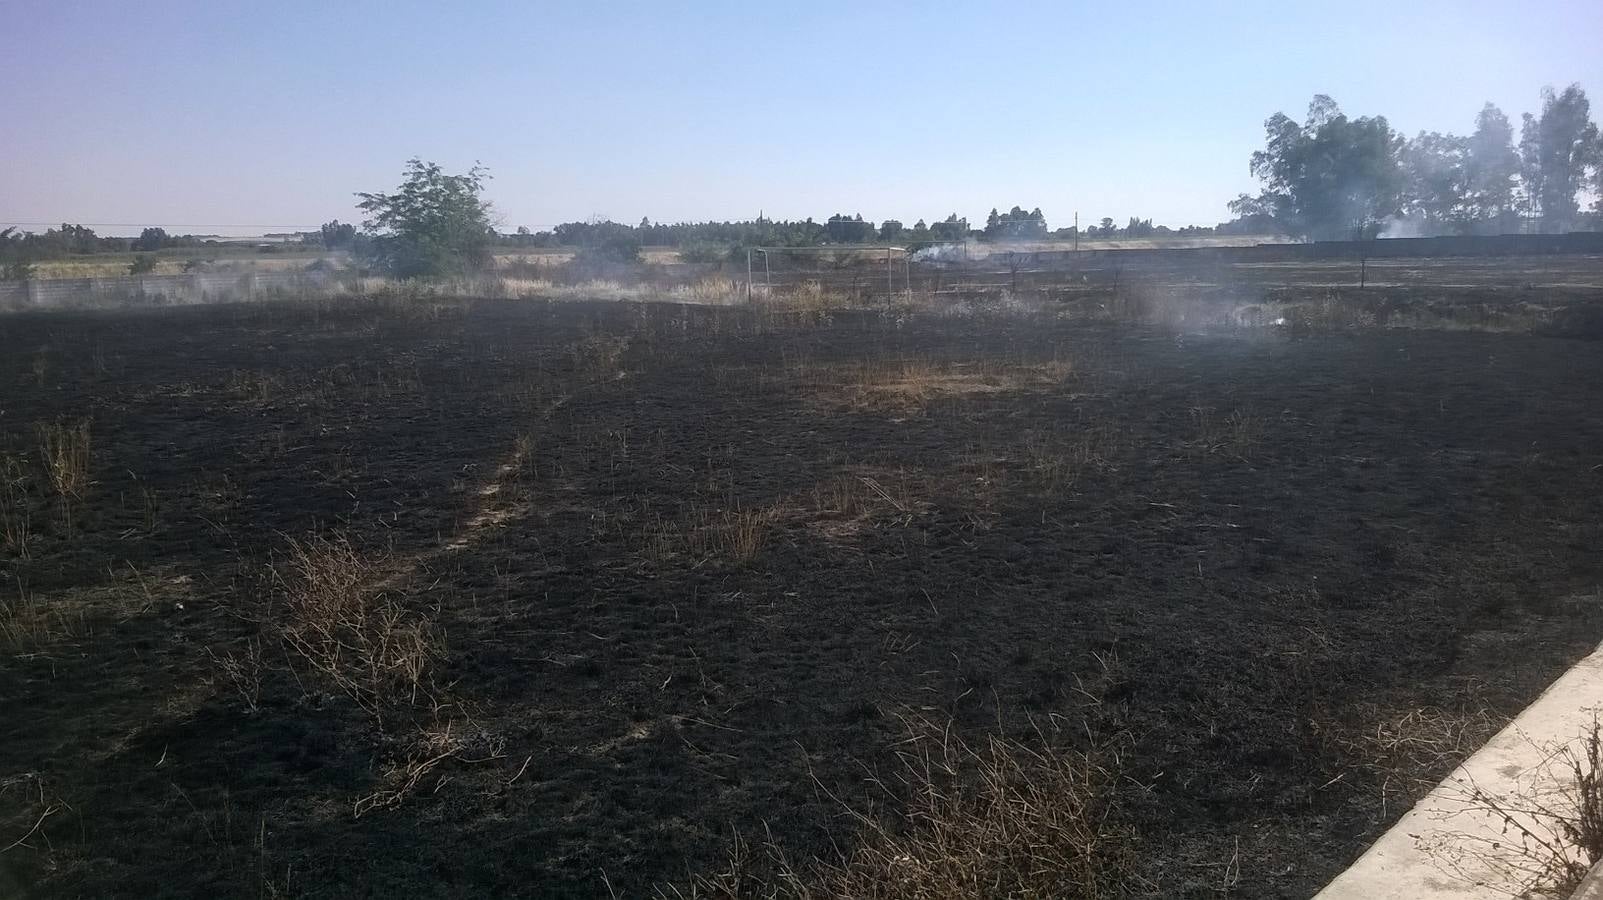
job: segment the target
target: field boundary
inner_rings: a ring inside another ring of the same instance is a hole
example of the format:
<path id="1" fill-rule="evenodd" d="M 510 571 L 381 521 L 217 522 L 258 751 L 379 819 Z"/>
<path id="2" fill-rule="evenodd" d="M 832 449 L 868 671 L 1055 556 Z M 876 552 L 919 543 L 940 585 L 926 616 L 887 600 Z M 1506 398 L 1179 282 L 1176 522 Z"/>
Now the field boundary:
<path id="1" fill-rule="evenodd" d="M 1495 798 L 1516 798 L 1529 793 L 1533 775 L 1562 775 L 1550 765 L 1559 748 L 1573 745 L 1586 734 L 1603 701 L 1603 649 L 1603 644 L 1557 679 L 1513 721 L 1453 771 L 1367 849 L 1363 855 L 1316 895 L 1317 900 L 1409 900 L 1507 898 L 1519 890 L 1506 875 L 1528 868 L 1521 856 L 1518 838 L 1508 833 L 1503 819 L 1491 813 L 1471 796 L 1476 792 Z"/>

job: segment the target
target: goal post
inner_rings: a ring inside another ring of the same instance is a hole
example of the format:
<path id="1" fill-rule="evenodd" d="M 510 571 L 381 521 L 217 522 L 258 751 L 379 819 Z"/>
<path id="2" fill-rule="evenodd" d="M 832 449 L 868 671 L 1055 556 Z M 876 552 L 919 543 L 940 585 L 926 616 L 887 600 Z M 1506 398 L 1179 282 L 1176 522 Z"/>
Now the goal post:
<path id="1" fill-rule="evenodd" d="M 841 295 L 855 300 L 888 299 L 911 293 L 910 250 L 897 246 L 850 245 L 846 246 L 825 245 L 808 247 L 752 247 L 747 250 L 746 296 L 749 301 L 757 297 L 774 297 L 808 291 Z"/>

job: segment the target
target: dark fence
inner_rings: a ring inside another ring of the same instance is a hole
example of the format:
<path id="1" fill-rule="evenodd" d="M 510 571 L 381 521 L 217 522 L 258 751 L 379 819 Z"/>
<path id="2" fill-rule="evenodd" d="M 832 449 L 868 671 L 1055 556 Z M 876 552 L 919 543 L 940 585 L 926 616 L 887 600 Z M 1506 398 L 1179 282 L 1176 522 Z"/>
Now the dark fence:
<path id="1" fill-rule="evenodd" d="M 1576 232 L 1563 234 L 1386 238 L 1364 241 L 1329 241 L 1224 247 L 1073 250 L 1033 252 L 1022 250 L 1041 264 L 1066 264 L 1076 261 L 1106 261 L 1112 263 L 1174 263 L 1205 262 L 1232 263 L 1312 261 L 1333 259 L 1528 256 L 1572 254 L 1577 255 L 1603 255 L 1603 232 Z"/>

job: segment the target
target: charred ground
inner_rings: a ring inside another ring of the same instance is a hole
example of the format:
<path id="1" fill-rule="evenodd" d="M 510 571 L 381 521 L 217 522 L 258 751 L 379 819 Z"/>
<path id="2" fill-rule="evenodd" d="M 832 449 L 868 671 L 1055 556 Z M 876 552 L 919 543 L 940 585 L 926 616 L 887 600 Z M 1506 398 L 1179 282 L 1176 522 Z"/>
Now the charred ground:
<path id="1" fill-rule="evenodd" d="M 638 896 L 726 866 L 734 833 L 764 839 L 800 860 L 849 851 L 863 827 L 846 810 L 896 812 L 893 751 L 919 717 L 976 741 L 989 733 L 1095 750 L 1114 778 L 1112 812 L 1140 853 L 1125 882 L 1134 893 L 1308 896 L 1403 811 L 1422 779 L 1441 774 L 1599 639 L 1603 343 L 1562 338 L 1398 330 L 1186 332 L 1068 319 L 1053 309 L 765 310 L 524 302 L 348 301 L 0 318 L 0 449 L 13 461 L 10 509 L 27 513 L 31 537 L 0 551 L 7 631 L 0 661 L 0 893 L 29 896 L 412 895 Z M 309 550 L 433 641 L 423 693 L 372 714 L 285 639 Z M 39 427 L 88 423 L 91 485 L 72 498 L 51 489 Z"/>

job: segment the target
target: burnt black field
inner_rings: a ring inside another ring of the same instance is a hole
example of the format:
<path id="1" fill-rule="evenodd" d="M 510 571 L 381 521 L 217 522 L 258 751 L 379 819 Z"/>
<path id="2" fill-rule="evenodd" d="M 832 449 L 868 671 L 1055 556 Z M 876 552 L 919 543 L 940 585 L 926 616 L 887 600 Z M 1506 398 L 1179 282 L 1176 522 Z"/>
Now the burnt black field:
<path id="1" fill-rule="evenodd" d="M 1212 897 L 1235 874 L 1237 896 L 1307 897 L 1334 876 L 1421 793 L 1603 637 L 1598 547 L 1603 521 L 1603 343 L 1570 337 L 1395 328 L 1168 328 L 1076 319 L 1050 303 L 1003 309 L 788 310 L 462 299 L 284 303 L 0 316 L 0 441 L 31 536 L 0 547 L 0 722 L 0 854 L 0 895 L 26 897 L 282 897 L 645 896 L 725 865 L 733 834 L 764 835 L 799 860 L 849 851 L 862 830 L 845 808 L 896 811 L 873 786 L 914 714 L 971 739 L 1052 733 L 1073 746 L 1096 745 L 1116 774 L 1112 811 L 1140 852 L 1129 893 Z M 377 717 L 284 641 L 285 603 L 299 583 L 293 548 L 331 540 L 360 562 L 360 584 L 438 640 L 422 695 L 389 698 Z M 67 504 L 49 490 L 37 426 L 89 421 L 90 485 Z"/>

